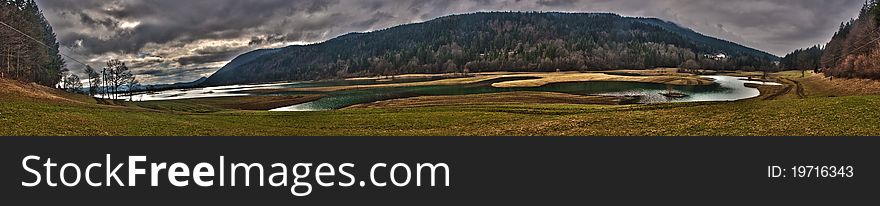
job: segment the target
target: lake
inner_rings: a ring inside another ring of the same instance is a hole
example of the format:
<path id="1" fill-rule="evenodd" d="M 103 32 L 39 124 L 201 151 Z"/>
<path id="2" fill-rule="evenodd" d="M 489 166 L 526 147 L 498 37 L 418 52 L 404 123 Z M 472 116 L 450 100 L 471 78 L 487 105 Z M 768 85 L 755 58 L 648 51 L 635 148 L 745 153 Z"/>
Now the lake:
<path id="1" fill-rule="evenodd" d="M 275 109 L 270 111 L 317 111 L 338 109 L 353 105 L 385 100 L 411 97 L 426 96 L 461 95 L 521 91 L 534 91 L 557 92 L 584 95 L 633 96 L 642 96 L 640 103 L 681 102 L 726 101 L 733 101 L 755 97 L 760 95 L 758 89 L 744 86 L 747 83 L 779 85 L 775 83 L 766 83 L 746 80 L 740 77 L 715 75 L 717 76 L 702 76 L 714 79 L 716 84 L 708 85 L 680 86 L 672 86 L 672 89 L 688 95 L 682 98 L 670 98 L 659 94 L 668 91 L 668 86 L 663 84 L 634 82 L 578 82 L 556 83 L 538 87 L 516 88 L 500 88 L 492 87 L 491 83 L 528 79 L 523 77 L 516 77 L 500 78 L 472 84 L 454 85 L 416 86 L 366 89 L 327 92 L 327 97 L 314 101 Z M 277 95 L 286 95 L 304 94 L 308 92 L 284 92 Z"/>
<path id="2" fill-rule="evenodd" d="M 133 95 L 135 101 L 149 101 L 168 100 L 191 99 L 199 98 L 220 97 L 248 96 L 253 94 L 246 93 L 252 90 L 273 89 L 296 88 L 324 87 L 333 86 L 369 85 L 378 84 L 404 83 L 439 80 L 446 77 L 427 77 L 425 78 L 409 78 L 387 79 L 340 80 L 322 81 L 312 81 L 296 82 L 238 85 L 219 86 L 198 88 L 168 90 L 155 92 L 141 93 Z M 128 96 L 122 95 L 118 98 L 128 100 Z M 97 95 L 94 97 L 101 97 Z"/>
<path id="3" fill-rule="evenodd" d="M 670 98 L 659 94 L 667 91 L 669 86 L 663 84 L 634 82 L 571 82 L 550 84 L 539 87 L 507 88 L 491 87 L 493 83 L 508 81 L 531 79 L 531 77 L 504 77 L 471 84 L 392 87 L 362 89 L 325 92 L 279 92 L 260 95 L 287 95 L 310 94 L 324 94 L 326 97 L 310 102 L 273 109 L 270 111 L 317 111 L 338 109 L 358 104 L 394 99 L 422 96 L 462 95 L 522 91 L 533 91 L 556 92 L 583 95 L 628 96 L 641 96 L 640 103 L 683 102 L 722 101 L 733 101 L 755 97 L 761 95 L 757 88 L 745 87 L 745 83 L 772 85 L 781 85 L 776 83 L 752 81 L 739 77 L 716 75 L 714 76 L 701 76 L 714 79 L 715 84 L 709 85 L 679 86 L 672 86 L 671 88 L 688 96 L 680 98 Z M 141 101 L 168 100 L 217 97 L 244 96 L 252 95 L 248 91 L 262 89 L 304 88 L 355 85 L 387 84 L 441 80 L 441 76 L 431 78 L 405 78 L 389 80 L 378 80 L 374 79 L 297 82 L 247 85 L 237 85 L 171 90 L 135 95 L 134 100 Z"/>

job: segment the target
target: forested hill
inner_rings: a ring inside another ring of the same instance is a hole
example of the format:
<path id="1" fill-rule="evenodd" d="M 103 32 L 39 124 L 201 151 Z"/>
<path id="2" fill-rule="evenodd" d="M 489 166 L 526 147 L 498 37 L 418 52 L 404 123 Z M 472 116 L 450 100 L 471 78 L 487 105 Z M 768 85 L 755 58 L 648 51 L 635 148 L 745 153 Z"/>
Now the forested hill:
<path id="1" fill-rule="evenodd" d="M 474 72 L 493 71 L 528 71 L 642 69 L 661 67 L 676 67 L 689 60 L 695 60 L 700 67 L 714 69 L 747 69 L 768 67 L 779 58 L 773 55 L 727 41 L 703 35 L 670 22 L 651 18 L 635 18 L 603 13 L 552 13 L 490 12 L 447 16 L 421 23 L 409 24 L 367 33 L 351 33 L 317 44 L 255 51 L 239 56 L 211 76 L 203 85 L 219 85 L 294 80 L 307 80 L 412 73 Z M 719 58 L 717 54 L 724 54 L 725 58 Z"/>
<path id="2" fill-rule="evenodd" d="M 822 56 L 817 61 L 815 58 L 820 55 L 806 55 L 796 52 L 789 56 L 808 56 L 801 59 L 812 59 L 819 63 L 817 67 L 823 68 L 823 73 L 828 76 L 852 78 L 863 78 L 880 79 L 880 1 L 876 0 L 870 0 L 863 6 L 857 19 L 841 24 L 839 31 L 835 33 L 831 41 L 825 45 L 824 51 L 816 52 Z"/>
<path id="3" fill-rule="evenodd" d="M 15 79 L 20 81 L 35 82 L 47 86 L 52 87 L 59 82 L 64 71 L 64 62 L 59 53 L 59 46 L 52 28 L 38 7 L 34 0 L 11 0 L 0 2 L 0 22 L 5 23 L 0 25 L 0 78 Z"/>

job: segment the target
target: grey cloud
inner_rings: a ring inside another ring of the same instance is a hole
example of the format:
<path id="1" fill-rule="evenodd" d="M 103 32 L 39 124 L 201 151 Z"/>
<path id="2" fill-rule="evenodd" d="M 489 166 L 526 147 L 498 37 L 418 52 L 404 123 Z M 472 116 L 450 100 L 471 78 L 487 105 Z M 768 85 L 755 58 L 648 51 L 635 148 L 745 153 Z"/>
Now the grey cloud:
<path id="1" fill-rule="evenodd" d="M 117 1 L 83 0 L 90 1 L 106 2 L 105 4 L 95 3 L 84 3 L 89 7 L 83 7 L 77 4 L 71 4 L 67 1 L 41 1 L 44 11 L 60 13 L 59 17 L 77 17 L 73 18 L 57 19 L 57 21 L 66 21 L 77 20 L 89 28 L 61 29 L 61 36 L 70 33 L 84 33 L 99 26 L 111 29 L 110 34 L 113 38 L 92 38 L 87 44 L 90 52 L 98 53 L 119 51 L 126 52 L 136 52 L 149 43 L 162 44 L 177 40 L 195 40 L 204 38 L 239 37 L 245 32 L 263 32 L 273 30 L 283 30 L 285 27 L 265 28 L 264 23 L 274 21 L 282 21 L 294 14 L 306 15 L 322 11 L 339 1 L 299 1 L 277 0 L 244 1 L 234 0 L 189 0 L 185 1 L 171 0 L 143 0 Z M 125 32 L 117 25 L 123 21 L 137 21 L 142 23 L 132 31 Z M 302 24 L 308 21 L 291 21 L 292 24 Z M 313 26 L 306 29 L 315 30 L 321 28 Z M 333 20 L 327 20 L 320 23 L 333 22 Z"/>
<path id="2" fill-rule="evenodd" d="M 203 67 L 198 67 L 196 68 L 179 68 L 157 69 L 152 69 L 144 70 L 134 73 L 140 75 L 145 75 L 154 77 L 158 77 L 173 76 L 178 75 L 182 73 L 199 72 L 210 71 L 215 69 Z"/>
<path id="3" fill-rule="evenodd" d="M 196 64 L 225 61 L 231 59 L 241 53 L 241 50 L 231 50 L 229 51 L 224 51 L 216 53 L 205 54 L 193 56 L 189 56 L 181 57 L 177 60 L 181 65 L 186 66 Z"/>
<path id="4" fill-rule="evenodd" d="M 197 48 L 194 52 L 201 55 L 214 55 L 221 54 L 236 53 L 241 51 L 242 50 L 247 49 L 247 47 L 240 47 L 236 46 L 232 47 L 228 46 L 208 46 L 198 49 Z"/>
<path id="5" fill-rule="evenodd" d="M 75 15 L 80 17 L 80 22 L 87 25 L 101 26 L 109 28 L 115 26 L 115 22 L 114 22 L 110 19 L 97 19 L 88 14 L 81 12 L 75 14 Z"/>
<path id="6" fill-rule="evenodd" d="M 160 60 L 157 60 L 153 61 L 147 61 L 129 62 L 128 61 L 127 66 L 131 68 L 143 68 L 162 67 L 166 67 L 167 64 L 164 61 Z"/>
<path id="7" fill-rule="evenodd" d="M 131 54 L 150 53 L 177 60 L 171 67 L 200 67 L 205 64 L 226 61 L 247 50 L 282 42 L 320 42 L 346 33 L 380 29 L 402 24 L 428 20 L 446 15 L 482 11 L 553 11 L 576 12 L 610 12 L 628 16 L 655 17 L 675 22 L 705 34 L 729 40 L 780 55 L 798 48 L 826 42 L 836 30 L 839 23 L 855 16 L 864 0 L 748 0 L 726 1 L 702 0 L 344 0 L 256 0 L 252 1 L 228 0 L 43 0 L 38 2 L 55 29 L 62 44 L 70 46 L 81 40 L 83 48 L 77 48 L 74 55 L 92 58 L 104 55 L 124 53 Z M 218 48 L 204 49 L 193 54 L 185 52 L 173 52 L 200 40 L 233 40 L 245 40 L 243 48 Z M 137 27 L 125 29 L 119 27 L 125 22 L 141 22 Z M 145 64 L 143 70 L 158 69 L 159 63 Z M 154 50 L 164 50 L 161 54 Z M 172 62 L 163 62 L 166 66 Z"/>
<path id="8" fill-rule="evenodd" d="M 571 6 L 578 2 L 578 0 L 538 0 L 537 3 L 537 4 L 547 6 L 554 6 L 552 7 L 561 6 Z"/>
<path id="9" fill-rule="evenodd" d="M 135 73 L 137 75 L 143 80 L 147 80 L 151 84 L 166 84 L 182 82 L 190 82 L 199 78 L 203 77 L 207 74 L 215 72 L 218 68 L 200 67 L 194 67 L 192 68 L 179 68 L 157 69 L 153 69 L 145 70 Z"/>
<path id="10" fill-rule="evenodd" d="M 268 35 L 260 36 L 256 36 L 252 37 L 248 45 L 257 45 L 268 44 L 286 41 L 287 37 L 286 35 L 278 34 L 270 34 Z"/>
<path id="11" fill-rule="evenodd" d="M 369 28 L 379 22 L 394 18 L 395 17 L 390 14 L 385 12 L 379 11 L 378 11 L 368 19 L 362 21 L 356 22 L 355 22 L 351 25 L 356 28 Z"/>

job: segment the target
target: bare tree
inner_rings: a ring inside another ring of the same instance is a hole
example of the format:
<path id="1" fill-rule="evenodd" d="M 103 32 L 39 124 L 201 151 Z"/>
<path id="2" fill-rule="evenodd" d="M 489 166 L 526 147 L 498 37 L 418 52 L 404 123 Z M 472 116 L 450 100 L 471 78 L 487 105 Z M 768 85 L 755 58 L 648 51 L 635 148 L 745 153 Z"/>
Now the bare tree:
<path id="1" fill-rule="evenodd" d="M 101 94 L 101 98 L 107 98 L 107 82 L 108 82 L 107 68 L 105 67 L 106 68 L 102 68 L 102 69 L 99 80 L 101 80 L 98 82 L 99 88 L 99 93 Z"/>
<path id="2" fill-rule="evenodd" d="M 101 75 L 101 81 L 103 90 L 108 94 L 110 99 L 119 99 L 120 94 L 126 95 L 124 94 L 128 93 L 130 97 L 133 90 L 134 90 L 135 86 L 139 84 L 135 77 L 125 63 L 119 60 L 113 59 L 106 63 L 107 67 L 104 68 Z"/>
<path id="3" fill-rule="evenodd" d="M 700 66 L 695 60 L 691 59 L 688 60 L 679 65 L 679 68 L 683 69 L 687 72 L 691 72 L 694 70 L 698 69 Z"/>
<path id="4" fill-rule="evenodd" d="M 107 62 L 107 68 L 108 72 L 106 77 L 104 78 L 106 83 L 110 90 L 111 99 L 118 99 L 118 95 L 121 87 L 125 85 L 126 78 L 126 73 L 129 71 L 126 65 L 121 61 L 114 59 Z"/>
<path id="5" fill-rule="evenodd" d="M 120 73 L 121 78 L 124 85 L 126 89 L 127 94 L 129 97 L 129 101 L 133 101 L 133 94 L 139 84 L 139 82 L 136 78 L 136 76 L 126 69 L 124 72 Z"/>
<path id="6" fill-rule="evenodd" d="M 61 84 L 63 89 L 68 92 L 77 93 L 81 92 L 82 86 L 84 85 L 80 82 L 80 78 L 77 75 L 64 73 L 66 74 L 63 74 L 63 78 L 61 80 Z"/>
<path id="7" fill-rule="evenodd" d="M 86 66 L 84 69 L 88 79 L 88 84 L 89 88 L 88 90 L 88 94 L 94 96 L 96 92 L 97 94 L 97 89 L 98 81 L 100 81 L 100 74 L 94 69 L 90 66 Z"/>

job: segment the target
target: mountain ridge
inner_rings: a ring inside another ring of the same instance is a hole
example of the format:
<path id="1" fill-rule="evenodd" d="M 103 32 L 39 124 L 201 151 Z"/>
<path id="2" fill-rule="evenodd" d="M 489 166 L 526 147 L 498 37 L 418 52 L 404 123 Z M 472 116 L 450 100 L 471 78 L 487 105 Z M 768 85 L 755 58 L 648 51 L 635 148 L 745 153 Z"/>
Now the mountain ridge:
<path id="1" fill-rule="evenodd" d="M 509 12 L 479 12 L 439 17 L 429 21 L 405 24 L 369 32 L 351 32 L 316 44 L 287 46 L 280 48 L 255 50 L 239 56 L 210 76 L 202 85 L 206 86 L 296 80 L 309 80 L 411 73 L 472 72 L 489 71 L 543 71 L 568 70 L 641 69 L 659 67 L 675 67 L 690 59 L 698 61 L 702 67 L 717 69 L 739 69 L 771 66 L 779 57 L 762 51 L 717 38 L 704 35 L 674 23 L 657 18 L 625 17 L 611 13 Z M 731 59 L 717 60 L 703 55 L 719 53 L 730 55 Z"/>

